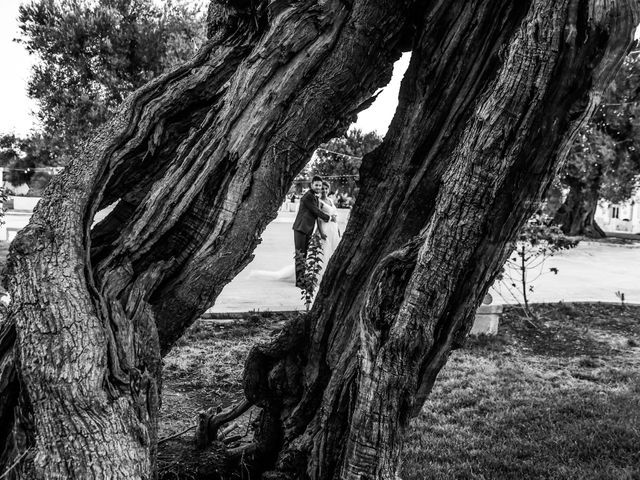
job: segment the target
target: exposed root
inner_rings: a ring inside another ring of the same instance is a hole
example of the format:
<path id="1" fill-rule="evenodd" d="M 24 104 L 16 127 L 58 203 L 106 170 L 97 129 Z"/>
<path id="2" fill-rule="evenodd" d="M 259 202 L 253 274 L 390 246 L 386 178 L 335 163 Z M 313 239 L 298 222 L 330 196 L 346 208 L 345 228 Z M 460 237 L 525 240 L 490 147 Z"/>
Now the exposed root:
<path id="1" fill-rule="evenodd" d="M 200 413 L 198 424 L 195 436 L 196 445 L 200 448 L 204 448 L 214 441 L 218 439 L 218 430 L 225 424 L 236 419 L 246 412 L 253 404 L 245 399 L 224 411 L 215 413 L 210 410 Z"/>
<path id="2" fill-rule="evenodd" d="M 234 422 L 233 424 L 229 425 L 220 431 L 219 436 L 218 434 L 219 439 L 226 439 L 231 432 L 239 427 L 238 423 Z"/>
<path id="3" fill-rule="evenodd" d="M 237 434 L 239 435 L 235 435 L 227 437 L 226 437 L 222 440 L 221 441 L 226 445 L 230 445 L 234 444 L 238 442 L 244 438 L 244 435 L 241 435 Z"/>
<path id="4" fill-rule="evenodd" d="M 181 431 L 171 435 L 167 437 L 162 438 L 158 440 L 158 444 L 161 444 L 167 441 L 178 437 L 196 428 L 196 424 L 191 426 Z"/>
<path id="5" fill-rule="evenodd" d="M 257 453 L 259 450 L 259 445 L 256 443 L 252 443 L 234 448 L 228 450 L 228 454 L 231 460 L 238 461 L 242 461 L 243 457 Z"/>

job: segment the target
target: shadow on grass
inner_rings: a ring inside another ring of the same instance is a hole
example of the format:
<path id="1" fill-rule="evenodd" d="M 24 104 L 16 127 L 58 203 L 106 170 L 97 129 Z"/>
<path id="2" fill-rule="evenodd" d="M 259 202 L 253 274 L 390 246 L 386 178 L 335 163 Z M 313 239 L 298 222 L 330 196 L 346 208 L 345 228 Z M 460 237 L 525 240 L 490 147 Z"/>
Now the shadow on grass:
<path id="1" fill-rule="evenodd" d="M 594 356 L 611 354 L 626 347 L 640 344 L 640 307 L 600 304 L 588 304 L 574 305 L 560 303 L 538 305 L 534 307 L 538 319 L 536 327 L 522 317 L 517 308 L 506 308 L 501 322 L 498 336 L 486 339 L 468 339 L 467 348 L 483 350 L 503 349 L 508 345 L 517 346 L 520 351 L 548 357 L 570 357 L 582 355 Z"/>

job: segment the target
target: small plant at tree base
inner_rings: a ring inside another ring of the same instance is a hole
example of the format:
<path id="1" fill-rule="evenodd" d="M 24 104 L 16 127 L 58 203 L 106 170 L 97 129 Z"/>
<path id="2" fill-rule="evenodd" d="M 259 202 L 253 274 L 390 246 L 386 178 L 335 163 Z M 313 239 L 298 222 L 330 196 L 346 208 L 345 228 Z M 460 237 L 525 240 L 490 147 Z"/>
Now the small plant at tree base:
<path id="1" fill-rule="evenodd" d="M 314 294 L 318 285 L 319 274 L 322 268 L 322 246 L 320 236 L 316 234 L 312 236 L 304 262 L 305 268 L 300 287 L 302 295 L 302 299 L 305 305 L 307 311 L 309 311 L 314 298 Z M 296 260 L 301 253 L 296 252 Z"/>
<path id="2" fill-rule="evenodd" d="M 551 224 L 551 219 L 548 215 L 538 212 L 526 223 L 519 235 L 513 255 L 508 259 L 498 279 L 520 305 L 527 316 L 534 317 L 529 304 L 529 294 L 534 292 L 533 282 L 546 273 L 558 274 L 559 270 L 554 267 L 546 269 L 544 265 L 547 259 L 561 251 L 573 248 L 577 245 L 578 241 L 563 234 L 559 226 Z M 516 289 L 517 295 L 511 290 Z M 518 297 L 518 295 L 522 298 L 522 303 Z"/>

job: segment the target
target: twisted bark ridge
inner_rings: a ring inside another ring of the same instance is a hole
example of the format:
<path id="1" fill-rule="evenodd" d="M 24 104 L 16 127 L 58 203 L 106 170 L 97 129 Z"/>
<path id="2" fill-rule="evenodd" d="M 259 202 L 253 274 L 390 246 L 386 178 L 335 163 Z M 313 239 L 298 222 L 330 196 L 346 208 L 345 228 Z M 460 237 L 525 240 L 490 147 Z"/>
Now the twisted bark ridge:
<path id="1" fill-rule="evenodd" d="M 273 219 L 290 183 L 318 144 L 341 131 L 389 78 L 394 60 L 411 45 L 413 57 L 402 86 L 398 110 L 383 145 L 363 160 L 361 193 L 343 241 L 327 269 L 312 315 L 288 326 L 274 344 L 257 347 L 249 356 L 244 377 L 247 399 L 263 408 L 255 445 L 247 459 L 264 478 L 395 478 L 403 431 L 412 415 L 420 409 L 451 349 L 463 341 L 474 309 L 509 251 L 509 244 L 549 182 L 576 129 L 591 112 L 631 40 L 640 7 L 637 1 L 567 0 L 418 2 L 381 0 L 265 1 L 222 0 L 211 2 L 208 25 L 210 40 L 193 60 L 133 93 L 113 119 L 51 185 L 27 228 L 13 242 L 8 263 L 9 313 L 0 322 L 0 467 L 20 461 L 11 474 L 17 478 L 153 478 L 155 470 L 157 420 L 161 383 L 161 358 L 198 315 L 211 305 L 225 284 L 247 264 L 266 224 Z M 94 214 L 110 205 L 112 210 L 103 221 L 92 227 Z"/>
<path id="2" fill-rule="evenodd" d="M 283 382 L 274 381 L 270 392 L 263 381 L 258 390 L 250 370 L 266 367 L 249 357 L 246 387 L 248 396 L 264 407 L 263 415 L 270 418 L 265 438 L 281 438 L 274 469 L 293 478 L 396 479 L 403 432 L 410 418 L 420 410 L 451 350 L 462 343 L 470 327 L 474 311 L 509 253 L 517 231 L 541 199 L 580 125 L 591 113 L 629 45 L 638 19 L 638 2 L 533 1 L 529 2 L 434 2 L 426 13 L 401 90 L 399 107 L 383 144 L 363 160 L 360 195 L 339 249 L 329 263 L 309 324 L 299 383 L 282 399 Z M 271 372 L 283 371 L 283 360 L 274 360 Z"/>

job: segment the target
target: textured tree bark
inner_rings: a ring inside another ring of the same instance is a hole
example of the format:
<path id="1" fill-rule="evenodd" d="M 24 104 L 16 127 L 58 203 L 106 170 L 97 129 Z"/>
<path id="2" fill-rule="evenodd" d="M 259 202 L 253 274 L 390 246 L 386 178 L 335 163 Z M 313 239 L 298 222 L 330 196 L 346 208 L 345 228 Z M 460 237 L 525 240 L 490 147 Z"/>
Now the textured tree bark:
<path id="1" fill-rule="evenodd" d="M 569 193 L 564 201 L 554 215 L 554 222 L 561 225 L 562 230 L 566 235 L 575 236 L 586 236 L 592 238 L 604 238 L 606 234 L 597 223 L 595 219 L 595 215 L 598 203 L 598 186 L 595 185 L 591 188 L 578 182 L 570 185 Z"/>
<path id="2" fill-rule="evenodd" d="M 624 54 L 638 19 L 638 2 L 533 1 L 529 2 L 437 2 L 430 4 L 402 86 L 398 110 L 382 146 L 363 159 L 360 195 L 341 245 L 330 262 L 309 321 L 285 331 L 279 343 L 255 348 L 246 363 L 245 388 L 248 398 L 263 408 L 263 428 L 256 441 L 272 448 L 262 451 L 275 465 L 268 478 L 355 479 L 397 479 L 403 432 L 410 418 L 420 410 L 452 348 L 461 344 L 470 327 L 475 309 L 510 251 L 519 226 L 530 216 L 558 168 L 578 128 L 593 111 L 601 93 Z"/>
<path id="3" fill-rule="evenodd" d="M 16 472 L 23 478 L 151 478 L 154 474 L 161 357 L 192 321 L 211 304 L 222 288 L 248 261 L 263 228 L 274 216 L 287 188 L 316 145 L 345 128 L 351 118 L 389 78 L 393 62 L 416 31 L 412 62 L 403 84 L 398 111 L 384 144 L 364 160 L 359 202 L 335 259 L 330 263 L 312 314 L 289 325 L 280 338 L 251 352 L 245 375 L 246 398 L 264 408 L 252 456 L 258 474 L 299 478 L 395 478 L 403 431 L 410 417 L 420 408 L 451 349 L 463 340 L 475 307 L 508 251 L 508 245 L 548 183 L 573 134 L 589 112 L 629 41 L 639 15 L 637 1 L 568 0 L 419 2 L 368 1 L 248 2 L 212 2 L 208 43 L 192 61 L 135 92 L 113 120 L 51 186 L 28 227 L 14 241 L 8 264 L 11 307 L 0 325 L 0 415 L 4 466 L 28 452 Z M 111 214 L 92 229 L 92 220 L 97 210 L 116 204 Z"/>
<path id="4" fill-rule="evenodd" d="M 223 286 L 248 262 L 266 224 L 274 217 L 289 185 L 317 145 L 347 127 L 355 113 L 366 106 L 377 89 L 389 80 L 393 64 L 412 30 L 411 1 L 328 1 L 318 2 L 213 2 L 209 11 L 209 41 L 193 60 L 147 85 L 130 97 L 116 116 L 50 186 L 27 228 L 13 242 L 8 262 L 8 287 L 12 298 L 9 315 L 0 322 L 1 467 L 21 461 L 10 475 L 21 478 L 153 478 L 157 439 L 157 418 L 161 380 L 161 357 L 200 313 L 210 306 Z M 114 208 L 104 221 L 92 228 L 94 213 L 112 204 Z"/>

